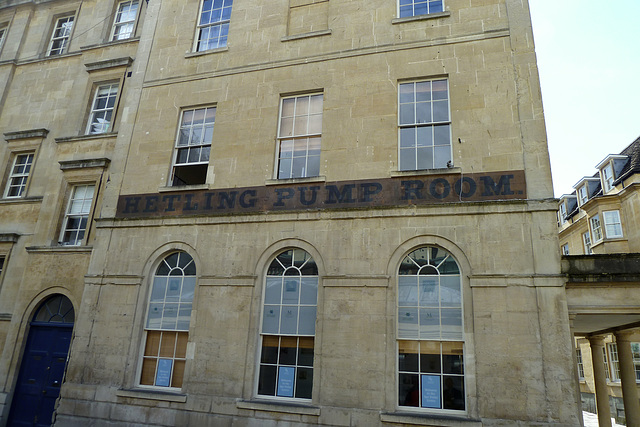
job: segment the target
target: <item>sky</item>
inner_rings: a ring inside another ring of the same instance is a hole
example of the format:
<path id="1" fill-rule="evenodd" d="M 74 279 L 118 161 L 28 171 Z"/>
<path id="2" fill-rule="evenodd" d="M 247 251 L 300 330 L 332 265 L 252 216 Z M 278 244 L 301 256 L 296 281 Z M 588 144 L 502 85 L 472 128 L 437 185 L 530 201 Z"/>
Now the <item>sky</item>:
<path id="1" fill-rule="evenodd" d="M 609 154 L 617 154 L 640 136 L 640 20 L 640 0 L 529 0 L 541 86 L 552 172 L 556 197 L 573 192 L 573 187 L 583 176 L 591 176 L 598 171 L 594 167 Z"/>

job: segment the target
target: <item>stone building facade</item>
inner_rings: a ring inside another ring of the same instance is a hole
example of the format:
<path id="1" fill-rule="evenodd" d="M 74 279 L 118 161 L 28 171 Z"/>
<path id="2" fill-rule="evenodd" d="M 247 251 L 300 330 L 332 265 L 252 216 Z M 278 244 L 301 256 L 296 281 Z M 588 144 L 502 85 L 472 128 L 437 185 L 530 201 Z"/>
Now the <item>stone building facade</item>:
<path id="1" fill-rule="evenodd" d="M 2 417 L 12 423 L 25 417 L 24 395 L 54 417 L 56 425 L 465 425 L 580 425 L 579 394 L 573 380 L 576 370 L 554 217 L 557 206 L 553 194 L 528 3 L 514 0 L 462 1 L 262 0 L 62 1 L 13 1 L 0 8 L 0 24 L 7 27 L 0 65 L 5 81 L 0 122 L 6 143 L 0 148 L 3 182 L 0 256 L 4 256 L 0 302 Z M 36 374 L 40 353 L 60 364 L 65 377 L 50 383 Z M 59 399 L 32 397 L 30 385 L 42 383 L 46 393 L 59 393 Z M 70 344 L 67 361 L 57 345 Z"/>
<path id="2" fill-rule="evenodd" d="M 628 425 L 640 424 L 640 402 L 637 397 L 640 384 L 640 305 L 637 297 L 640 284 L 640 215 L 640 137 L 619 153 L 607 155 L 597 166 L 595 175 L 582 177 L 574 187 L 575 191 L 560 198 L 558 212 L 559 242 L 564 257 L 565 271 L 568 275 L 567 291 L 569 310 L 575 341 L 581 394 L 584 408 L 593 412 L 598 412 L 601 426 L 608 425 L 612 416 Z"/>

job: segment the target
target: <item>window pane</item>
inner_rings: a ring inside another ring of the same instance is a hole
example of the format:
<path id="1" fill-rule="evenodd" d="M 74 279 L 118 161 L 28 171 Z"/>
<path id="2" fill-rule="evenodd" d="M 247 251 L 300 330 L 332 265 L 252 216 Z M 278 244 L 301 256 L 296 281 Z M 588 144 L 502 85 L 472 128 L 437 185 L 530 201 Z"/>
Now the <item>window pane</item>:
<path id="1" fill-rule="evenodd" d="M 421 170 L 426 169 L 431 169 L 438 166 L 434 165 L 433 158 L 433 148 L 429 147 L 418 147 L 416 151 L 417 155 L 417 169 Z"/>
<path id="2" fill-rule="evenodd" d="M 460 280 L 459 276 L 440 276 L 440 302 L 442 306 L 451 307 L 461 307 L 461 297 Z"/>
<path id="3" fill-rule="evenodd" d="M 284 280 L 284 290 L 282 298 L 282 304 L 298 304 L 300 295 L 300 278 L 289 277 Z"/>
<path id="4" fill-rule="evenodd" d="M 464 387 L 463 377 L 457 376 L 444 376 L 443 387 L 443 409 L 465 410 Z"/>
<path id="5" fill-rule="evenodd" d="M 314 335 L 315 333 L 316 307 L 306 307 L 302 306 L 304 307 L 300 307 L 300 313 L 299 328 L 298 333 L 302 335 Z"/>
<path id="6" fill-rule="evenodd" d="M 166 277 L 155 277 L 150 301 L 153 302 L 159 302 L 164 301 L 166 291 L 167 279 Z"/>
<path id="7" fill-rule="evenodd" d="M 416 374 L 407 374 L 401 373 L 399 376 L 399 400 L 398 404 L 402 406 L 419 407 L 420 394 L 419 383 L 419 376 Z"/>
<path id="8" fill-rule="evenodd" d="M 306 366 L 313 367 L 314 351 L 314 338 L 300 337 L 299 342 L 298 365 L 301 366 Z"/>
<path id="9" fill-rule="evenodd" d="M 398 279 L 398 306 L 418 306 L 418 278 L 409 276 L 400 276 Z"/>
<path id="10" fill-rule="evenodd" d="M 400 149 L 400 170 L 416 170 L 416 154 L 415 149 L 411 148 L 407 149 Z"/>
<path id="11" fill-rule="evenodd" d="M 462 330 L 462 316 L 461 309 L 444 309 L 444 307 L 441 311 L 442 320 L 442 339 L 459 340 L 463 339 Z"/>
<path id="12" fill-rule="evenodd" d="M 298 334 L 298 306 L 282 306 L 282 312 L 280 326 L 280 334 Z"/>
<path id="13" fill-rule="evenodd" d="M 409 127 L 407 128 L 400 128 L 400 147 L 403 148 L 415 147 L 416 143 L 416 127 Z"/>
<path id="14" fill-rule="evenodd" d="M 267 277 L 266 281 L 265 298 L 265 304 L 280 304 L 282 296 L 282 277 Z"/>
<path id="15" fill-rule="evenodd" d="M 440 314 L 437 308 L 433 309 L 421 308 L 420 311 L 420 339 L 440 339 Z"/>
<path id="16" fill-rule="evenodd" d="M 300 398 L 311 399 L 312 395 L 313 371 L 311 368 L 297 368 L 296 388 L 295 397 Z"/>
<path id="17" fill-rule="evenodd" d="M 161 328 L 164 329 L 174 330 L 176 328 L 178 313 L 178 304 L 172 303 L 167 303 L 164 307 Z"/>
<path id="18" fill-rule="evenodd" d="M 442 342 L 443 362 L 443 373 L 448 374 L 464 374 L 463 351 L 463 344 L 460 342 Z"/>
<path id="19" fill-rule="evenodd" d="M 276 381 L 277 366 L 260 365 L 260 370 L 258 384 L 258 394 L 263 395 L 275 396 Z"/>
<path id="20" fill-rule="evenodd" d="M 192 302 L 193 300 L 195 289 L 196 278 L 194 277 L 185 276 L 183 279 L 182 291 L 180 301 L 183 302 Z"/>
<path id="21" fill-rule="evenodd" d="M 399 360 L 399 371 L 418 372 L 418 361 L 419 345 L 419 341 L 398 341 L 399 351 Z"/>
<path id="22" fill-rule="evenodd" d="M 412 124 L 416 123 L 415 119 L 414 104 L 400 104 L 400 124 Z"/>
<path id="23" fill-rule="evenodd" d="M 311 278 L 307 277 L 302 277 L 301 282 L 301 304 L 317 304 L 318 283 L 318 279 L 314 277 Z"/>
<path id="24" fill-rule="evenodd" d="M 270 333 L 277 334 L 279 333 L 280 313 L 280 306 L 272 305 L 265 305 L 264 309 L 262 331 L 264 333 Z"/>
<path id="25" fill-rule="evenodd" d="M 192 307 L 191 303 L 182 303 L 179 307 L 178 318 L 176 328 L 176 330 L 188 331 L 189 327 Z"/>
<path id="26" fill-rule="evenodd" d="M 398 313 L 398 334 L 400 338 L 409 338 L 418 339 L 418 308 L 399 308 Z"/>
<path id="27" fill-rule="evenodd" d="M 281 339 L 279 355 L 279 365 L 295 365 L 297 358 L 297 337 L 282 337 Z"/>
<path id="28" fill-rule="evenodd" d="M 152 329 L 161 329 L 161 324 L 163 308 L 163 304 L 159 304 L 150 304 L 149 309 L 148 315 L 147 328 Z"/>
<path id="29" fill-rule="evenodd" d="M 419 279 L 420 303 L 420 307 L 439 307 L 439 276 L 420 276 Z"/>
<path id="30" fill-rule="evenodd" d="M 411 103 L 415 101 L 414 94 L 414 83 L 408 83 L 404 84 L 399 84 L 399 103 Z"/>
<path id="31" fill-rule="evenodd" d="M 416 104 L 416 123 L 429 123 L 432 121 L 432 117 L 431 104 L 429 103 L 421 102 Z"/>
<path id="32" fill-rule="evenodd" d="M 448 100 L 433 102 L 433 121 L 437 122 L 444 121 L 449 121 Z"/>
<path id="33" fill-rule="evenodd" d="M 272 336 L 264 336 L 263 339 L 262 349 L 261 356 L 261 363 L 265 363 L 276 364 L 278 359 L 279 345 L 279 338 Z"/>
<path id="34" fill-rule="evenodd" d="M 161 332 L 157 331 L 148 331 L 147 336 L 144 355 L 147 356 L 158 356 L 160 344 Z"/>

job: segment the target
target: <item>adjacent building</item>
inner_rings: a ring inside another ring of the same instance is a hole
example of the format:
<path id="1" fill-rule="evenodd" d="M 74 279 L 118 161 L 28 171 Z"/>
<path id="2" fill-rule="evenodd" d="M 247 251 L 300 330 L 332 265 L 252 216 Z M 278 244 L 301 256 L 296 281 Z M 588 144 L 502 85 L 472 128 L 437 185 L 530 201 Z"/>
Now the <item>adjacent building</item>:
<path id="1" fill-rule="evenodd" d="M 555 224 L 557 204 L 553 193 L 528 3 L 517 0 L 303 0 L 13 1 L 0 6 L 0 31 L 4 28 L 0 65 L 4 89 L 0 106 L 2 197 L 0 204 L 0 348 L 1 414 L 10 425 L 183 425 L 415 425 L 468 426 L 518 424 L 579 426 L 581 401 L 575 383 L 576 367 Z"/>
<path id="2" fill-rule="evenodd" d="M 640 381 L 640 304 L 637 297 L 640 284 L 640 175 L 640 137 L 618 154 L 609 154 L 596 166 L 597 172 L 578 181 L 574 187 L 575 191 L 560 198 L 558 213 L 559 241 L 569 279 L 567 286 L 569 311 L 576 340 L 576 353 L 583 407 L 594 412 L 605 413 L 602 418 L 610 418 L 608 414 L 629 425 L 640 423 L 640 406 L 638 399 L 638 386 Z"/>

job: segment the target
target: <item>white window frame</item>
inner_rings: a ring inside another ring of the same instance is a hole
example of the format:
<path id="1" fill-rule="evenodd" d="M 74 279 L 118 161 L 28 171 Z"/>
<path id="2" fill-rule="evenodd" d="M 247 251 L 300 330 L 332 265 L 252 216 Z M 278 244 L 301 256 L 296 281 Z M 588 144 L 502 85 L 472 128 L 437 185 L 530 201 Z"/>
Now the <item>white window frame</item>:
<path id="1" fill-rule="evenodd" d="M 587 187 L 588 186 L 584 185 L 578 189 L 578 197 L 579 205 L 582 206 L 589 200 Z"/>
<path id="2" fill-rule="evenodd" d="M 8 32 L 8 24 L 4 23 L 2 24 L 0 24 L 0 52 L 1 52 L 5 42 L 6 36 Z"/>
<path id="3" fill-rule="evenodd" d="M 100 134 L 107 133 L 112 131 L 115 118 L 115 111 L 117 104 L 119 88 L 119 83 L 110 83 L 96 87 L 87 124 L 86 134 Z M 106 100 L 105 105 L 100 107 L 101 101 Z"/>
<path id="4" fill-rule="evenodd" d="M 640 343 L 636 342 L 632 342 L 631 344 L 632 358 L 634 365 L 635 374 L 637 383 L 640 383 Z"/>
<path id="5" fill-rule="evenodd" d="M 619 359 L 618 354 L 617 343 L 607 343 L 607 351 L 609 358 L 609 366 L 611 371 L 610 380 L 613 382 L 620 382 L 620 374 Z"/>
<path id="6" fill-rule="evenodd" d="M 559 212 L 558 210 L 559 220 L 559 225 L 563 225 L 566 221 L 567 214 L 566 210 L 566 206 L 564 201 L 562 201 L 559 206 Z"/>
<path id="7" fill-rule="evenodd" d="M 580 348 L 576 348 L 576 356 L 579 379 L 582 382 L 585 378 L 584 371 L 584 367 L 582 357 L 582 353 Z"/>
<path id="8" fill-rule="evenodd" d="M 606 380 L 610 381 L 610 374 L 608 356 L 607 347 L 606 345 L 602 347 L 603 358 L 603 362 L 604 366 Z"/>
<path id="9" fill-rule="evenodd" d="M 317 358 L 315 353 L 317 330 L 317 309 L 319 297 L 320 277 L 314 258 L 305 250 L 295 247 L 278 252 L 270 264 L 264 278 L 264 288 L 261 307 L 259 347 L 254 391 L 254 395 L 264 399 L 302 403 L 307 403 L 312 401 L 314 386 L 319 380 L 317 374 Z M 281 364 L 278 356 L 276 361 L 264 360 L 264 344 L 266 340 L 272 342 L 275 337 L 278 341 L 278 355 L 282 344 L 282 340 L 296 340 L 296 354 L 294 363 Z M 269 373 L 268 369 L 275 367 L 275 381 L 273 393 L 260 390 L 260 380 L 264 369 L 265 374 Z M 298 374 L 311 372 L 311 396 L 297 396 L 301 379 Z M 282 368 L 293 368 L 294 375 L 292 381 L 290 394 L 288 388 L 282 389 L 279 379 Z M 310 347 L 301 347 L 302 340 L 306 343 L 312 342 L 312 358 L 311 365 L 300 363 L 300 349 Z M 315 310 L 315 315 L 313 321 L 313 330 L 309 329 L 310 325 L 306 324 L 303 329 L 302 309 L 306 309 L 307 315 Z M 298 317 L 294 322 L 285 320 L 284 309 L 294 307 Z M 307 290 L 311 282 L 315 288 L 315 300 L 308 300 L 311 295 L 303 290 L 305 280 Z M 277 316 L 276 325 L 265 318 L 268 313 Z M 295 299 L 287 300 L 286 293 L 290 285 Z M 300 280 L 297 284 L 297 289 L 287 282 L 287 278 Z M 270 281 L 273 287 L 271 293 L 268 289 Z M 292 327 L 295 322 L 295 331 L 286 329 Z"/>
<path id="10" fill-rule="evenodd" d="M 594 216 L 590 218 L 590 223 L 592 235 L 592 241 L 593 243 L 597 243 L 603 240 L 603 236 L 602 225 L 600 220 L 599 215 L 594 215 Z"/>
<path id="11" fill-rule="evenodd" d="M 217 110 L 217 106 L 208 106 L 204 107 L 191 108 L 182 110 L 180 117 L 180 123 L 177 133 L 175 142 L 170 180 L 170 185 L 175 186 L 192 185 L 190 184 L 180 184 L 176 183 L 176 170 L 179 168 L 202 165 L 208 169 L 215 125 L 215 121 Z M 203 114 L 203 119 L 202 123 L 194 123 L 193 118 L 198 114 Z M 186 159 L 181 158 L 182 153 L 186 153 Z M 205 175 L 202 184 L 206 183 L 206 170 Z"/>
<path id="12" fill-rule="evenodd" d="M 623 237 L 623 233 L 621 223 L 620 214 L 619 210 L 613 210 L 609 211 L 602 211 L 605 232 L 606 238 L 610 239 L 613 238 L 619 238 Z"/>
<path id="13" fill-rule="evenodd" d="M 283 97 L 280 102 L 278 126 L 275 169 L 274 174 L 276 179 L 287 179 L 315 177 L 320 175 L 323 118 L 324 108 L 324 96 L 322 92 Z M 289 104 L 293 108 L 290 115 L 284 110 L 289 110 Z M 306 104 L 306 112 L 302 110 Z"/>
<path id="14" fill-rule="evenodd" d="M 126 0 L 120 2 L 117 7 L 110 36 L 110 41 L 125 40 L 134 37 L 135 33 L 135 26 L 140 7 L 139 0 Z M 135 7 L 135 13 L 133 13 L 133 17 L 130 16 L 130 12 L 134 5 Z M 126 28 L 126 31 L 121 32 L 122 28 Z M 123 16 L 129 19 L 123 20 Z"/>
<path id="15" fill-rule="evenodd" d="M 451 136 L 452 131 L 449 81 L 446 77 L 436 79 L 402 82 L 398 83 L 398 112 L 397 116 L 398 134 L 398 171 L 412 171 L 438 169 L 451 167 L 453 159 Z M 434 88 L 434 84 L 441 85 L 445 85 L 446 97 L 434 98 L 434 94 L 443 92 Z M 438 117 L 435 117 L 436 113 L 435 105 L 444 105 L 445 101 L 447 106 L 438 108 Z M 418 99 L 418 93 L 428 94 L 428 98 Z M 428 92 L 422 91 L 428 86 Z"/>
<path id="16" fill-rule="evenodd" d="M 435 13 L 440 13 L 445 11 L 444 0 L 398 0 L 397 5 L 397 16 L 400 18 L 408 18 L 418 16 L 424 16 Z M 409 9 L 410 5 L 412 13 L 406 15 L 405 10 Z M 424 10 L 423 12 L 422 6 L 424 4 Z M 419 10 L 416 10 L 416 6 L 418 6 Z"/>
<path id="17" fill-rule="evenodd" d="M 464 336 L 464 305 L 462 293 L 462 276 L 459 264 L 449 252 L 435 246 L 427 245 L 415 249 L 405 256 L 397 271 L 396 320 L 396 388 L 397 406 L 402 410 L 424 413 L 451 414 L 463 414 L 467 412 L 467 373 L 468 369 Z M 416 363 L 406 363 L 403 370 L 400 362 L 412 354 L 427 354 L 433 357 L 439 355 L 439 370 L 421 370 L 421 357 L 416 357 Z M 440 389 L 438 401 L 440 407 L 428 406 L 436 402 L 425 402 L 421 391 L 425 380 L 439 378 L 437 382 Z M 456 317 L 449 317 L 448 327 L 443 327 L 442 319 L 454 315 L 457 310 L 460 314 L 459 325 L 451 322 Z M 447 398 L 446 383 L 449 378 L 452 387 L 449 391 L 450 400 L 446 404 Z M 453 402 L 462 403 L 463 408 L 444 408 Z M 454 377 L 461 381 L 462 390 L 456 389 L 453 382 Z M 459 358 L 460 372 L 454 372 L 456 354 Z M 438 328 L 431 319 L 434 312 L 438 319 Z M 453 356 L 445 364 L 445 355 Z M 407 390 L 409 382 L 415 387 Z M 400 404 L 400 397 L 404 397 L 404 404 Z M 401 345 L 407 350 L 401 354 Z M 458 288 L 450 286 L 456 281 Z M 449 366 L 450 372 L 446 372 L 445 366 Z M 446 346 L 452 353 L 446 353 Z M 455 390 L 460 394 L 454 397 Z M 455 273 L 451 264 L 455 264 Z M 401 319 L 410 319 L 401 323 Z"/>
<path id="18" fill-rule="evenodd" d="M 25 153 L 16 153 L 13 160 L 4 193 L 4 198 L 19 198 L 24 197 L 35 158 L 35 152 L 27 152 Z M 18 194 L 14 195 L 9 195 L 11 189 L 18 187 Z M 18 172 L 16 170 L 17 168 L 22 170 Z"/>
<path id="19" fill-rule="evenodd" d="M 562 255 L 569 255 L 569 247 L 568 243 L 564 243 L 566 244 L 562 245 Z"/>
<path id="20" fill-rule="evenodd" d="M 184 251 L 176 250 L 164 256 L 155 268 L 147 301 L 146 311 L 144 319 L 144 333 L 139 358 L 140 362 L 137 373 L 137 385 L 142 388 L 174 392 L 180 391 L 184 386 L 186 378 L 184 368 L 179 382 L 181 387 L 171 386 L 176 378 L 175 373 L 176 361 L 186 366 L 186 347 L 189 341 L 189 332 L 197 283 L 197 267 L 193 258 L 190 254 Z M 154 354 L 149 354 L 148 344 L 148 337 L 150 333 L 160 333 L 161 341 L 166 334 L 176 333 L 172 355 L 162 355 L 160 350 Z M 168 385 L 158 384 L 158 366 L 160 359 L 171 360 L 170 370 L 168 380 Z M 155 360 L 153 380 L 153 384 L 144 384 L 143 379 L 145 361 L 153 362 Z M 186 338 L 184 354 L 177 354 L 178 344 L 181 336 Z M 162 326 L 165 318 L 175 317 L 175 326 Z M 167 292 L 173 289 L 173 300 L 167 301 Z M 188 322 L 180 318 L 180 312 L 185 316 L 188 309 Z M 176 265 L 169 263 L 174 255 L 177 255 Z M 168 270 L 167 274 L 157 274 L 162 270 Z M 152 319 L 152 312 L 161 314 Z M 180 274 L 170 274 L 175 270 L 180 270 Z M 175 310 L 176 316 L 172 316 L 172 310 Z M 185 283 L 188 287 L 185 294 Z M 188 257 L 183 261 L 183 256 Z M 162 290 L 164 280 L 164 292 Z"/>
<path id="21" fill-rule="evenodd" d="M 193 49 L 194 52 L 201 52 L 219 48 L 223 48 L 227 46 L 231 12 L 233 3 L 233 0 L 201 0 Z M 205 3 L 210 3 L 211 9 L 205 10 Z M 221 7 L 215 8 L 216 2 L 220 2 Z M 216 43 L 210 44 L 208 40 L 216 40 Z M 211 37 L 211 32 L 215 32 L 215 36 Z M 204 44 L 202 42 L 207 40 Z"/>
<path id="22" fill-rule="evenodd" d="M 584 250 L 586 255 L 594 254 L 593 253 L 591 245 L 591 236 L 589 231 L 585 231 L 582 235 Z"/>
<path id="23" fill-rule="evenodd" d="M 85 240 L 86 234 L 90 227 L 91 210 L 95 193 L 95 183 L 81 184 L 73 185 L 70 192 L 69 201 L 68 201 L 59 238 L 59 244 L 66 246 L 77 246 L 82 245 Z M 68 233 L 72 233 L 74 237 L 69 239 L 64 236 Z"/>
<path id="24" fill-rule="evenodd" d="M 67 52 L 75 23 L 75 16 L 73 13 L 72 15 L 68 15 L 57 18 L 53 29 L 47 50 L 46 56 L 54 56 L 63 54 Z M 61 41 L 62 46 L 54 49 L 54 45 L 57 41 Z M 55 35 L 59 30 L 63 30 L 62 35 Z M 66 23 L 70 23 L 67 29 L 65 26 Z"/>
<path id="25" fill-rule="evenodd" d="M 612 163 L 609 163 L 601 169 L 602 183 L 604 193 L 609 192 L 613 187 L 613 183 L 615 178 L 614 176 L 613 167 Z"/>

